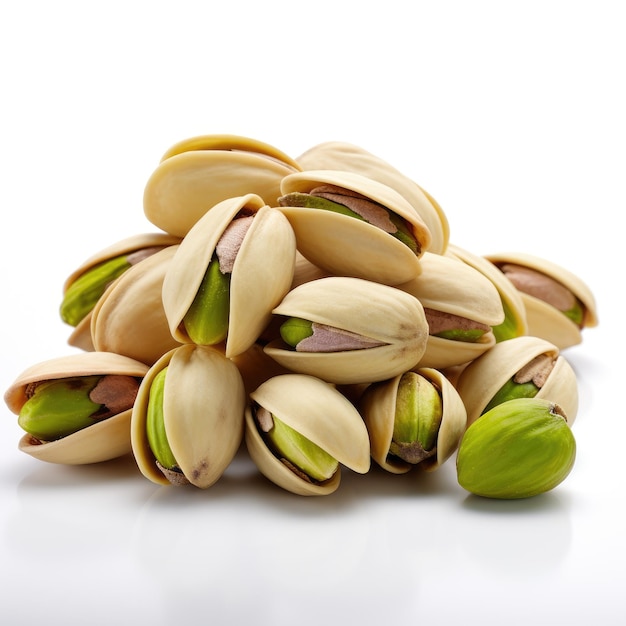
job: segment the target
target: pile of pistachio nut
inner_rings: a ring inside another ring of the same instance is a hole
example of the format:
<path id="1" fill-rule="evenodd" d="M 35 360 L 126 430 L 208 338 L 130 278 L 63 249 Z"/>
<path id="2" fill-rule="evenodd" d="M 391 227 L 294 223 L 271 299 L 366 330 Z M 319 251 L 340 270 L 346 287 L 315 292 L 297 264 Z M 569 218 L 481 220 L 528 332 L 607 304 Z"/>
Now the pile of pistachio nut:
<path id="1" fill-rule="evenodd" d="M 202 135 L 175 143 L 164 155 L 144 187 L 144 214 L 156 231 L 128 236 L 82 263 L 64 284 L 60 316 L 73 329 L 68 340 L 72 353 L 39 363 L 21 373 L 3 397 L 25 432 L 18 448 L 44 462 L 79 465 L 100 462 L 131 453 L 141 474 L 156 484 L 207 488 L 218 481 L 241 448 L 263 475 L 279 487 L 298 495 L 328 495 L 339 487 L 342 467 L 364 475 L 377 466 L 390 474 L 435 470 L 454 456 L 459 485 L 470 493 L 493 498 L 524 498 L 548 491 L 565 480 L 575 461 L 576 446 L 571 427 L 578 409 L 577 379 L 561 351 L 580 342 L 582 329 L 598 324 L 594 297 L 582 280 L 554 262 L 522 253 L 479 256 L 450 242 L 447 215 L 428 192 L 387 162 L 356 146 L 340 142 L 321 143 L 295 159 L 265 142 L 234 135 Z"/>

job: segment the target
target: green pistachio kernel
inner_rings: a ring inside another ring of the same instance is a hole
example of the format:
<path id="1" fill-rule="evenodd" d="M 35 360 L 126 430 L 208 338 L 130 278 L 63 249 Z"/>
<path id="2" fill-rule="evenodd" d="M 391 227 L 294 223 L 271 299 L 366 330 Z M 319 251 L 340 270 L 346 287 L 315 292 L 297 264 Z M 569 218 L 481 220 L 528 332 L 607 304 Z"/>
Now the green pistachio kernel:
<path id="1" fill-rule="evenodd" d="M 436 453 L 436 445 L 442 417 L 442 402 L 438 389 L 423 376 L 414 372 L 407 372 L 401 377 L 397 393 L 393 434 L 389 453 L 415 465 Z"/>
<path id="2" fill-rule="evenodd" d="M 482 412 L 485 413 L 503 402 L 517 398 L 530 398 L 535 397 L 539 390 L 539 387 L 532 381 L 520 383 L 515 382 L 514 377 L 512 377 L 499 389 Z"/>
<path id="3" fill-rule="evenodd" d="M 20 411 L 18 418 L 18 423 L 22 429 L 36 438 L 45 441 L 52 441 L 69 435 L 93 424 L 98 420 L 93 417 L 103 406 L 90 400 L 89 395 L 102 377 L 94 376 L 74 377 L 41 382 L 35 387 L 32 395 L 25 403 Z"/>
<path id="4" fill-rule="evenodd" d="M 167 469 L 177 469 L 177 463 L 168 442 L 164 424 L 163 405 L 164 389 L 167 367 L 164 367 L 154 378 L 150 387 L 146 418 L 146 426 L 148 442 L 152 452 L 160 465 Z"/>
<path id="5" fill-rule="evenodd" d="M 483 329 L 451 329 L 435 333 L 434 336 L 450 340 L 472 343 L 479 341 L 486 331 Z"/>
<path id="6" fill-rule="evenodd" d="M 566 311 L 562 313 L 580 327 L 582 327 L 584 318 L 584 307 L 582 303 L 577 299 L 575 305 L 570 309 Z"/>
<path id="7" fill-rule="evenodd" d="M 66 290 L 60 309 L 60 314 L 63 321 L 75 327 L 88 315 L 104 292 L 108 285 L 131 267 L 125 255 L 122 255 L 96 265 L 78 277 Z"/>
<path id="8" fill-rule="evenodd" d="M 196 345 L 214 345 L 225 340 L 227 336 L 230 306 L 230 273 L 222 274 L 219 267 L 219 261 L 215 254 L 208 267 L 202 282 L 190 308 L 184 316 L 183 323 L 189 337 Z"/>
<path id="9" fill-rule="evenodd" d="M 301 318 L 292 317 L 285 321 L 280 327 L 280 334 L 284 342 L 292 347 L 296 347 L 300 342 L 313 334 L 312 322 Z"/>
<path id="10" fill-rule="evenodd" d="M 504 300 L 502 303 L 504 314 L 504 321 L 500 324 L 492 327 L 492 329 L 496 342 L 504 341 L 518 336 L 516 317 L 512 310 Z"/>

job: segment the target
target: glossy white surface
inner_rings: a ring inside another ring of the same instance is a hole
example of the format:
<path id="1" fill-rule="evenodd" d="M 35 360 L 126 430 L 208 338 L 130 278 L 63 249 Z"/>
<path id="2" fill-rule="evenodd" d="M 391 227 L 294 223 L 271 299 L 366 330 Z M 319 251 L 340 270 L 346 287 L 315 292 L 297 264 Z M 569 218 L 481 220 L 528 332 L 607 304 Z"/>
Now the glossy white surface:
<path id="1" fill-rule="evenodd" d="M 259 475 L 243 450 L 218 484 L 205 492 L 154 486 L 139 474 L 132 458 L 77 469 L 41 463 L 19 452 L 17 418 L 3 406 L 0 433 L 0 617 L 3 624 L 303 624 L 623 624 L 626 620 L 626 564 L 623 376 L 623 229 L 626 128 L 623 70 L 626 48 L 619 2 L 415 2 L 391 1 L 378 6 L 368 2 L 316 2 L 298 18 L 294 3 L 211 3 L 109 2 L 100 10 L 85 2 L 13 3 L 0 20 L 3 95 L 0 101 L 0 162 L 2 307 L 0 384 L 3 392 L 24 367 L 72 351 L 65 343 L 69 330 L 56 316 L 63 282 L 76 265 L 96 251 L 131 234 L 154 230 L 142 215 L 142 188 L 164 151 L 180 139 L 204 133 L 235 133 L 269 142 L 295 157 L 320 141 L 340 140 L 358 144 L 394 164 L 435 196 L 449 217 L 453 242 L 480 254 L 515 249 L 543 256 L 581 275 L 596 295 L 601 326 L 586 331 L 583 344 L 565 352 L 580 378 L 580 410 L 573 429 L 579 447 L 574 471 L 556 490 L 529 500 L 502 502 L 470 497 L 456 483 L 453 460 L 433 474 L 388 475 L 376 469 L 363 476 L 345 471 L 338 492 L 325 498 L 302 498 L 279 490 Z"/>

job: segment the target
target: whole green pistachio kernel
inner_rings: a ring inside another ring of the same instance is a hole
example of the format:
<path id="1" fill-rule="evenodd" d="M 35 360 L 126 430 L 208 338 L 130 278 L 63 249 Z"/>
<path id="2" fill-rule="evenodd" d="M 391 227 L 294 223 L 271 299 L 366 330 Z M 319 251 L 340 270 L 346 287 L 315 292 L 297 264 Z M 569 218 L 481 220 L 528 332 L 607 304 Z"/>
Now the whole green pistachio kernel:
<path id="1" fill-rule="evenodd" d="M 312 322 L 301 318 L 292 317 L 286 320 L 280 327 L 280 334 L 284 342 L 292 347 L 296 347 L 300 342 L 313 334 Z"/>
<path id="2" fill-rule="evenodd" d="M 332 477 L 338 468 L 338 461 L 309 439 L 299 433 L 272 414 L 273 426 L 265 435 L 275 453 L 279 458 L 283 458 L 294 466 L 308 477 L 318 482 L 322 482 Z"/>
<path id="3" fill-rule="evenodd" d="M 539 390 L 539 388 L 532 380 L 527 382 L 519 383 L 515 382 L 514 377 L 512 377 L 499 389 L 487 405 L 483 411 L 483 414 L 490 410 L 494 407 L 507 401 L 517 398 L 530 398 L 535 397 Z"/>
<path id="4" fill-rule="evenodd" d="M 436 453 L 436 445 L 442 417 L 442 402 L 438 389 L 423 376 L 414 372 L 407 372 L 401 376 L 397 394 L 393 433 L 389 453 L 415 465 Z"/>
<path id="5" fill-rule="evenodd" d="M 228 328 L 230 305 L 230 273 L 222 274 L 219 267 L 219 259 L 214 255 L 207 269 L 203 280 L 191 306 L 183 318 L 184 327 L 191 341 L 198 345 L 215 345 L 226 339 L 228 332 Z"/>
<path id="6" fill-rule="evenodd" d="M 18 418 L 18 424 L 22 429 L 36 438 L 43 441 L 53 441 L 69 435 L 95 423 L 91 416 L 97 413 L 102 406 L 90 400 L 89 395 L 100 380 L 101 376 L 90 376 L 74 377 L 42 382 L 36 385 L 32 395 L 25 403 L 21 409 Z"/>
<path id="7" fill-rule="evenodd" d="M 126 255 L 122 255 L 99 264 L 93 267 L 78 277 L 67 289 L 60 307 L 60 316 L 64 322 L 75 327 L 89 314 L 110 283 L 132 266 L 127 260 Z"/>
<path id="8" fill-rule="evenodd" d="M 570 309 L 566 311 L 562 313 L 580 327 L 582 327 L 584 319 L 584 307 L 580 301 L 577 298 L 574 306 Z"/>
<path id="9" fill-rule="evenodd" d="M 165 367 L 153 379 L 149 392 L 149 396 L 146 417 L 146 429 L 149 446 L 156 459 L 161 466 L 167 469 L 177 469 L 177 463 L 169 445 L 164 424 L 163 405 L 164 389 L 167 367 Z"/>
<path id="10" fill-rule="evenodd" d="M 433 335 L 434 336 L 450 340 L 472 343 L 479 341 L 486 331 L 483 329 L 452 329 L 448 330 L 442 331 Z"/>
<path id="11" fill-rule="evenodd" d="M 504 321 L 500 324 L 492 327 L 492 329 L 496 342 L 504 341 L 518 336 L 516 317 L 509 305 L 504 301 L 502 301 L 502 305 L 504 313 Z"/>
<path id="12" fill-rule="evenodd" d="M 531 497 L 551 490 L 563 481 L 569 474 L 574 464 L 576 453 L 576 442 L 561 408 L 553 402 L 538 398 L 518 398 L 497 405 L 468 427 L 460 443 L 457 458 L 457 479 L 461 487 L 474 494 L 490 498 L 511 499 Z"/>
<path id="13" fill-rule="evenodd" d="M 342 214 L 348 216 L 356 218 L 362 221 L 366 221 L 362 216 L 341 204 L 325 198 L 301 192 L 293 192 L 279 198 L 279 203 L 281 206 L 311 208 L 326 210 Z"/>

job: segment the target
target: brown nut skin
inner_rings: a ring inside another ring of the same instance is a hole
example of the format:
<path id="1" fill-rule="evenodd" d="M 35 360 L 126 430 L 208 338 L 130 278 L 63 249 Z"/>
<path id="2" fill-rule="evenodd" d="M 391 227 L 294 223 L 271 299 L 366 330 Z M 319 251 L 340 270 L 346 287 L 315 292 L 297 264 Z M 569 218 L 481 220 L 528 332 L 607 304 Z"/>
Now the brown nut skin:
<path id="1" fill-rule="evenodd" d="M 131 410 L 129 409 L 55 441 L 41 442 L 28 434 L 23 435 L 18 445 L 20 450 L 39 460 L 56 464 L 79 465 L 102 462 L 123 456 L 131 452 L 130 431 Z M 92 351 L 62 356 L 38 363 L 23 371 L 5 393 L 4 399 L 9 410 L 18 415 L 27 398 L 26 387 L 35 382 L 80 376 L 103 375 L 110 374 L 125 375 L 141 378 L 146 374 L 149 366 L 130 358 L 112 353 Z"/>
<path id="2" fill-rule="evenodd" d="M 442 418 L 436 445 L 437 450 L 436 455 L 424 460 L 415 466 L 389 454 L 393 433 L 397 394 L 402 374 L 386 381 L 370 385 L 362 395 L 359 401 L 359 407 L 369 434 L 372 457 L 380 467 L 391 473 L 400 474 L 406 473 L 418 466 L 427 471 L 433 471 L 439 468 L 456 450 L 466 427 L 467 417 L 464 405 L 457 391 L 447 378 L 438 370 L 431 368 L 416 368 L 412 370 L 431 382 L 439 391 L 442 401 Z"/>
<path id="3" fill-rule="evenodd" d="M 551 401 L 562 407 L 568 424 L 572 425 L 577 415 L 579 398 L 576 376 L 571 366 L 555 345 L 541 338 L 530 336 L 522 336 L 498 343 L 486 353 L 465 367 L 457 379 L 456 387 L 466 407 L 468 419 L 468 426 L 477 421 L 494 396 L 503 386 L 510 379 L 523 367 L 536 357 L 545 354 L 554 359 L 554 366 L 547 379 L 535 397 Z"/>
<path id="4" fill-rule="evenodd" d="M 167 485 L 173 484 L 158 467 L 147 438 L 146 426 L 149 391 L 155 376 L 167 366 L 163 404 L 163 416 L 168 443 L 184 477 L 191 485 L 203 489 L 210 487 L 220 478 L 234 457 L 243 439 L 243 423 L 246 398 L 244 384 L 236 366 L 219 351 L 210 347 L 185 344 L 166 353 L 148 371 L 141 385 L 132 414 L 131 425 L 131 440 L 133 452 L 139 468 L 143 475 L 156 484 Z"/>
<path id="5" fill-rule="evenodd" d="M 284 374 L 268 379 L 250 394 L 251 402 L 262 406 L 279 419 L 318 445 L 338 461 L 340 465 L 331 478 L 321 483 L 309 482 L 292 471 L 271 452 L 259 431 L 253 412 L 252 403 L 247 407 L 245 417 L 245 442 L 251 457 L 263 475 L 280 487 L 297 495 L 310 496 L 330 495 L 339 487 L 341 476 L 341 464 L 358 473 L 366 473 L 370 468 L 369 442 L 366 428 L 356 408 L 333 386 L 315 377 L 299 374 Z"/>

